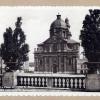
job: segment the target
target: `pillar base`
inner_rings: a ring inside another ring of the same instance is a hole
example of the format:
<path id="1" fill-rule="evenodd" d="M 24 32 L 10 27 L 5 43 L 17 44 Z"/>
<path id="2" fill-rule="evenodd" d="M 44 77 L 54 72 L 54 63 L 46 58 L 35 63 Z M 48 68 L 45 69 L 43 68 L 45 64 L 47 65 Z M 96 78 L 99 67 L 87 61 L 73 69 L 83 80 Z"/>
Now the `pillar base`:
<path id="1" fill-rule="evenodd" d="M 15 88 L 17 85 L 17 72 L 8 72 L 4 73 L 2 81 L 2 86 L 5 88 Z"/>
<path id="2" fill-rule="evenodd" d="M 100 75 L 94 74 L 88 74 L 86 78 L 86 91 L 92 91 L 90 92 L 94 91 L 97 92 L 95 91 L 100 91 Z"/>

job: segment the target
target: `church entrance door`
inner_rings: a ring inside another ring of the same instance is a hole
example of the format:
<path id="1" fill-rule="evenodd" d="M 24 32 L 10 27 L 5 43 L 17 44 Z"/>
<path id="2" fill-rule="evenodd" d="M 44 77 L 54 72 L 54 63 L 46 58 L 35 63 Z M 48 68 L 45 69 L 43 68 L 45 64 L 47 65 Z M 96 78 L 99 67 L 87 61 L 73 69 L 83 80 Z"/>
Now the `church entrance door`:
<path id="1" fill-rule="evenodd" d="M 57 73 L 57 65 L 55 63 L 53 66 L 53 73 Z"/>

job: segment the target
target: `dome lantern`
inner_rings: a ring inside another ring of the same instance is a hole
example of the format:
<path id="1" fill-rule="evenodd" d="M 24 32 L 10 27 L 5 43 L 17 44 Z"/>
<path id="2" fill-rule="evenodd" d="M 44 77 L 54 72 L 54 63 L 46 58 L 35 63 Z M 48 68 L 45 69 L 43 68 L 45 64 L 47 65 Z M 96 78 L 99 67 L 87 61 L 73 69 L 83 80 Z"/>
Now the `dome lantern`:
<path id="1" fill-rule="evenodd" d="M 61 19 L 61 16 L 58 12 L 58 15 L 56 15 L 57 17 L 57 19 Z"/>

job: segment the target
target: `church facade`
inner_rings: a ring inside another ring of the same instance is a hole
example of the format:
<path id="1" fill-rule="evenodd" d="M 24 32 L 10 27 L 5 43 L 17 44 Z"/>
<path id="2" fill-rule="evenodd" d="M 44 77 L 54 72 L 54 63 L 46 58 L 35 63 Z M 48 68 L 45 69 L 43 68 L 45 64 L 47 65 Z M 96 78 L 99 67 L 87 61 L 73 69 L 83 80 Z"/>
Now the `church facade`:
<path id="1" fill-rule="evenodd" d="M 37 49 L 35 49 L 34 54 L 35 71 L 40 72 L 45 72 L 50 73 L 48 72 L 57 73 L 76 73 L 77 71 L 77 59 L 79 56 L 79 48 L 80 44 L 74 40 L 72 38 L 71 40 L 71 35 L 72 37 L 70 30 L 69 32 L 70 27 L 68 19 L 66 17 L 65 22 L 63 19 L 62 21 L 61 15 L 58 14 L 57 17 L 57 19 L 51 23 L 50 30 L 50 37 L 46 40 L 43 42 L 39 44 L 38 45 Z"/>

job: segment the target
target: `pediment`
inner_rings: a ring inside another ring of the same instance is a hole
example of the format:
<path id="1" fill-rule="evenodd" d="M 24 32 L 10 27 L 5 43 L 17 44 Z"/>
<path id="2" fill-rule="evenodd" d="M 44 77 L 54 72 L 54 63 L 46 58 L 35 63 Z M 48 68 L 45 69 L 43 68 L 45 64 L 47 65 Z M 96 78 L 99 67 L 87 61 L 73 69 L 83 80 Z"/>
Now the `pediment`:
<path id="1" fill-rule="evenodd" d="M 42 43 L 46 44 L 50 43 L 48 44 L 55 43 L 62 43 L 67 42 L 65 40 L 59 37 L 54 36 L 47 39 L 47 40 Z"/>

